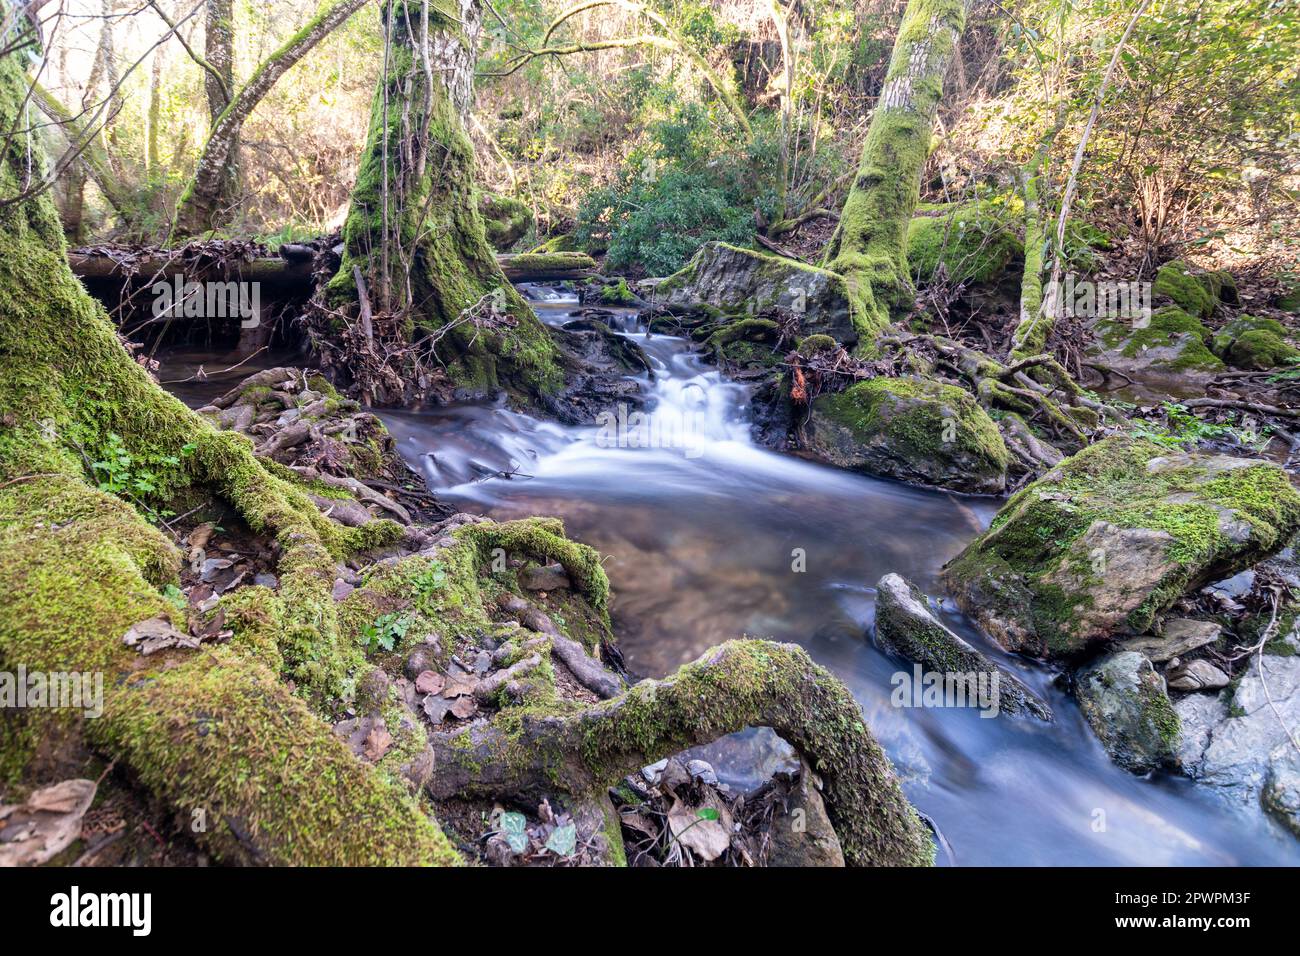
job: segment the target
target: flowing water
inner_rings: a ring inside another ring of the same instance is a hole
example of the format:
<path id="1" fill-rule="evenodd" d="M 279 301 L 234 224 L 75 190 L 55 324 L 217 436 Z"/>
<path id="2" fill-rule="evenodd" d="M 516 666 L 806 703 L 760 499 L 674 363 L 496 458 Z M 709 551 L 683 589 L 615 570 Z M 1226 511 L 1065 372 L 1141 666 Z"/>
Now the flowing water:
<path id="1" fill-rule="evenodd" d="M 989 524 L 997 502 L 923 491 L 814 464 L 756 446 L 749 438 L 746 389 L 701 362 L 684 339 L 643 333 L 631 311 L 620 311 L 614 325 L 645 348 L 655 372 L 643 382 L 653 409 L 644 423 L 629 410 L 586 428 L 561 427 L 496 407 L 466 405 L 425 412 L 386 412 L 382 415 L 404 455 L 441 497 L 460 508 L 502 518 L 542 514 L 562 517 L 570 534 L 607 554 L 616 630 L 630 669 L 640 676 L 661 677 L 718 642 L 745 635 L 798 643 L 845 682 L 862 705 L 869 724 L 902 775 L 908 797 L 940 828 L 956 864 L 1095 865 L 1247 865 L 1300 863 L 1300 843 L 1258 813 L 1230 809 L 1209 792 L 1178 776 L 1137 778 L 1113 765 L 1069 698 L 1053 684 L 1054 673 L 999 652 L 948 605 L 942 608 L 947 624 L 1014 671 L 1053 706 L 1056 722 L 981 716 L 976 709 L 892 706 L 893 675 L 910 669 L 873 646 L 874 583 L 886 572 L 897 571 L 931 594 L 941 594 L 938 569 Z M 577 303 L 551 290 L 529 289 L 542 320 L 556 324 L 571 319 Z"/>

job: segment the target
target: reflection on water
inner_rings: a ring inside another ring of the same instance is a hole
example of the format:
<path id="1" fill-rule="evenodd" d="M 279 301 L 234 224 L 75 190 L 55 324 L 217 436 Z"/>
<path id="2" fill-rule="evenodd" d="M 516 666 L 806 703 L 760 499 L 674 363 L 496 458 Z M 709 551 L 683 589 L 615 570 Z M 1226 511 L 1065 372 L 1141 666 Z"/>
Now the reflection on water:
<path id="1" fill-rule="evenodd" d="M 748 438 L 744 389 L 698 361 L 683 340 L 638 332 L 633 312 L 620 310 L 611 321 L 646 349 L 656 374 L 645 386 L 656 405 L 651 414 L 691 425 L 690 443 L 645 448 L 632 431 L 615 439 L 595 421 L 587 428 L 565 428 L 494 407 L 463 406 L 424 413 L 383 413 L 404 455 L 442 496 L 462 508 L 505 518 L 537 514 L 561 515 L 571 533 L 602 551 L 614 590 L 613 613 L 622 648 L 634 673 L 663 676 L 718 642 L 745 635 L 797 642 L 847 683 L 904 780 L 908 795 L 942 830 L 960 864 L 1294 864 L 1300 861 L 1300 843 L 1258 814 L 1240 816 L 1182 778 L 1140 779 L 1114 767 L 1050 672 L 997 651 L 949 608 L 948 623 L 1008 667 L 1048 700 L 1058 717 L 1053 725 L 1007 718 L 982 719 L 972 710 L 891 707 L 891 675 L 910 666 L 887 658 L 871 644 L 875 581 L 889 570 L 901 573 L 932 594 L 939 591 L 938 568 L 989 523 L 997 503 L 917 490 L 816 465 L 758 448 Z M 557 324 L 573 317 L 573 298 L 542 301 L 544 290 L 528 289 L 543 320 Z"/>

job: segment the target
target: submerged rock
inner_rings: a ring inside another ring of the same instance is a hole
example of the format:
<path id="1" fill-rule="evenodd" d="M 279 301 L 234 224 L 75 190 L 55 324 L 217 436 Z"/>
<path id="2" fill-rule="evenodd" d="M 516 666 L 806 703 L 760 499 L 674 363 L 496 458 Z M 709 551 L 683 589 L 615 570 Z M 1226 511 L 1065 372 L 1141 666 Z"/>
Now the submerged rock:
<path id="1" fill-rule="evenodd" d="M 1300 657 L 1264 654 L 1262 681 L 1257 658 L 1228 697 L 1197 694 L 1187 696 L 1174 705 L 1181 722 L 1176 760 L 1186 774 L 1237 803 L 1247 805 L 1259 804 L 1300 835 L 1300 796 L 1296 750 L 1287 729 L 1300 729 Z"/>
<path id="2" fill-rule="evenodd" d="M 774 308 L 798 315 L 803 334 L 824 333 L 847 345 L 853 345 L 859 337 L 850 312 L 850 295 L 843 278 L 835 273 L 812 266 L 720 242 L 706 243 L 682 270 L 656 284 L 652 294 L 653 306 L 674 309 L 708 309 L 730 314 L 757 316 Z"/>
<path id="3" fill-rule="evenodd" d="M 1269 462 L 1193 452 L 1171 451 L 1146 440 L 1117 436 L 1089 447 L 1065 461 L 1013 497 L 996 517 L 990 528 L 944 568 L 944 578 L 961 608 L 1004 647 L 1039 657 L 1067 657 L 1111 636 L 1143 634 L 1158 613 L 1186 592 L 1259 561 L 1284 545 L 1300 524 L 1300 498 L 1281 468 Z"/>
<path id="4" fill-rule="evenodd" d="M 889 573 L 877 582 L 876 637 L 884 649 L 921 665 L 928 672 L 942 673 L 964 685 L 968 701 L 981 700 L 981 694 L 996 695 L 996 709 L 1012 714 L 1028 712 L 1044 720 L 1052 720 L 1052 710 L 1011 674 L 982 654 L 945 626 L 932 614 L 920 589 L 898 574 Z"/>
<path id="5" fill-rule="evenodd" d="M 1163 680 L 1154 670 L 1150 661 L 1137 652 L 1125 651 L 1103 657 L 1076 674 L 1076 693 L 1082 713 L 1117 765 L 1136 773 L 1147 773 L 1173 760 L 1178 741 L 1179 719 L 1166 693 Z"/>
<path id="6" fill-rule="evenodd" d="M 1004 490 L 1010 457 L 998 428 L 969 393 L 959 387 L 921 379 L 879 378 L 858 382 L 841 392 L 823 395 L 813 403 L 804 446 L 816 456 L 838 466 L 920 485 L 978 494 L 997 494 Z"/>

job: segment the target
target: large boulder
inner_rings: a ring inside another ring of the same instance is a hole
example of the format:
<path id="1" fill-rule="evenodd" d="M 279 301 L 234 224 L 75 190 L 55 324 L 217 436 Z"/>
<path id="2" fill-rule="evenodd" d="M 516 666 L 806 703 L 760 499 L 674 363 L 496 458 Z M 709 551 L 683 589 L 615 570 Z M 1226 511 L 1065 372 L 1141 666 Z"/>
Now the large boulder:
<path id="1" fill-rule="evenodd" d="M 684 268 L 655 285 L 651 293 L 652 305 L 673 310 L 705 309 L 735 316 L 759 316 L 777 309 L 795 314 L 799 319 L 802 334 L 828 334 L 849 348 L 858 341 L 859 334 L 852 317 L 849 291 L 843 278 L 836 273 L 791 260 L 719 242 L 705 244 Z"/>
<path id="2" fill-rule="evenodd" d="M 1082 712 L 1112 758 L 1119 765 L 1135 773 L 1146 773 L 1173 761 L 1179 737 L 1179 719 L 1167 695 L 1163 679 L 1154 671 L 1149 659 L 1134 651 L 1124 651 L 1102 657 L 1076 674 L 1075 691 Z"/>
<path id="3" fill-rule="evenodd" d="M 1300 765 L 1288 728 L 1300 729 L 1300 656 L 1266 654 L 1262 657 L 1265 678 L 1261 680 L 1259 659 L 1255 659 L 1230 695 L 1191 694 L 1174 705 L 1181 723 L 1176 759 L 1184 772 L 1237 804 L 1261 805 L 1292 830 L 1300 835 Z"/>
<path id="4" fill-rule="evenodd" d="M 921 665 L 925 672 L 943 674 L 950 681 L 962 687 L 966 701 L 978 701 L 984 706 L 1011 714 L 1029 713 L 1044 720 L 1052 720 L 1052 710 L 1009 672 L 995 663 L 941 623 L 931 612 L 922 592 L 913 584 L 896 573 L 884 575 L 877 584 L 876 623 L 876 640 L 885 650 Z"/>
<path id="5" fill-rule="evenodd" d="M 967 391 L 959 387 L 927 380 L 882 377 L 855 383 L 842 392 L 822 395 L 813 402 L 804 445 L 813 455 L 838 466 L 920 485 L 976 494 L 998 494 L 1004 490 L 1010 456 L 995 424 Z"/>
<path id="6" fill-rule="evenodd" d="M 1103 364 L 1122 372 L 1154 372 L 1206 378 L 1225 369 L 1224 362 L 1209 349 L 1210 331 L 1195 316 L 1174 305 L 1168 305 L 1154 311 L 1147 324 L 1139 326 L 1130 321 L 1106 319 L 1095 324 L 1096 341 L 1090 353 Z"/>
<path id="7" fill-rule="evenodd" d="M 1144 439 L 1116 436 L 1089 447 L 1061 463 L 1008 501 L 987 530 L 944 568 L 945 581 L 961 608 L 1004 647 L 1037 657 L 1068 657 L 1105 638 L 1147 633 L 1157 613 L 1191 589 L 1233 574 L 1281 548 L 1300 525 L 1300 499 L 1283 470 L 1271 462 L 1168 449 Z"/>

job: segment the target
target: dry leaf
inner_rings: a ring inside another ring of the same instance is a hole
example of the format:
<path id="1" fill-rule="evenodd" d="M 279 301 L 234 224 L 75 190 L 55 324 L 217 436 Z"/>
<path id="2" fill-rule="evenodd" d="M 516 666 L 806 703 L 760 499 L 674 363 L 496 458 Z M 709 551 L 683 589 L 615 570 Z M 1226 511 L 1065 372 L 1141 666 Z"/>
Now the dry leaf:
<path id="1" fill-rule="evenodd" d="M 726 807 L 707 804 L 700 807 L 688 806 L 675 799 L 668 815 L 668 826 L 679 844 L 689 849 L 705 862 L 716 860 L 731 846 L 732 817 Z"/>

